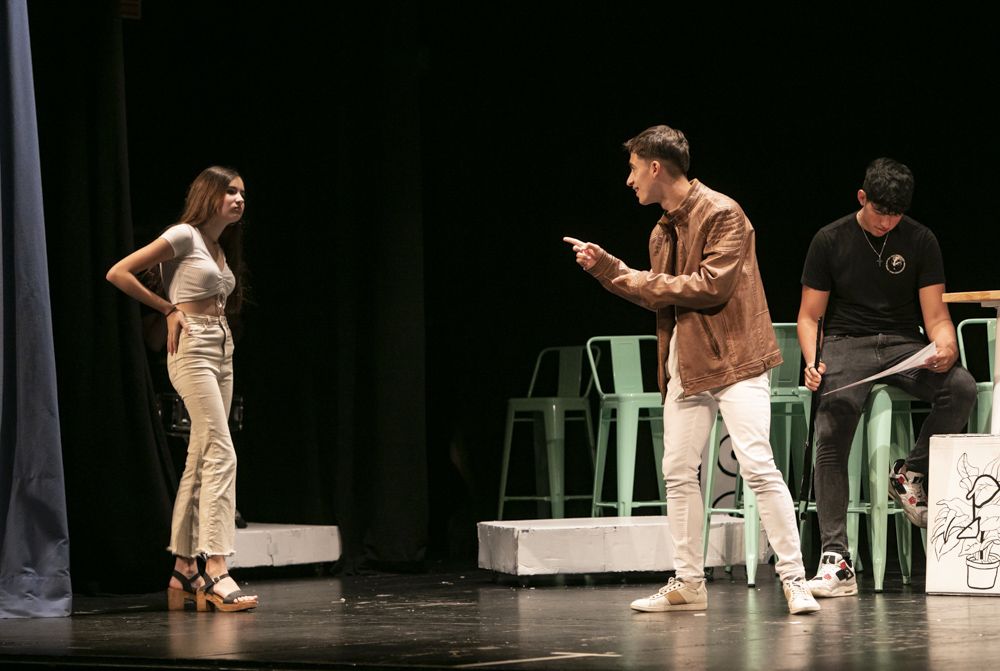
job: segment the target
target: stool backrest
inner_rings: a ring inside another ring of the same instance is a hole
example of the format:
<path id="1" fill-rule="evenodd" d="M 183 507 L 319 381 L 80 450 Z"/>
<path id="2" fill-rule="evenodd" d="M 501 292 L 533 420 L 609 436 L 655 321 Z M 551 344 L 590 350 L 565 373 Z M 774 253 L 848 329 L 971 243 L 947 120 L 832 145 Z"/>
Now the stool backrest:
<path id="1" fill-rule="evenodd" d="M 969 338 L 969 327 L 976 325 L 985 325 L 987 353 L 988 351 L 988 359 L 989 381 L 992 382 L 995 363 L 996 318 L 978 318 L 976 319 L 967 319 L 960 322 L 957 331 L 960 353 L 961 362 L 963 367 L 968 368 L 966 339 Z"/>
<path id="2" fill-rule="evenodd" d="M 797 335 L 797 323 L 774 323 L 773 326 L 778 345 L 783 358 L 783 363 L 775 368 L 771 369 L 770 383 L 772 396 L 798 395 L 802 355 Z"/>
<path id="3" fill-rule="evenodd" d="M 599 394 L 604 395 L 608 393 L 602 388 L 594 352 L 600 353 L 600 343 L 606 343 L 610 351 L 614 394 L 644 393 L 641 353 L 641 342 L 646 341 L 656 341 L 656 336 L 645 335 L 643 336 L 598 336 L 590 338 L 587 342 L 587 354 L 590 362 L 593 379 Z"/>
<path id="4" fill-rule="evenodd" d="M 529 397 L 533 397 L 541 368 L 546 358 L 556 357 L 558 366 L 555 396 L 561 398 L 577 398 L 589 395 L 591 383 L 589 379 L 585 389 L 581 393 L 581 384 L 583 377 L 583 346 L 563 346 L 545 348 L 538 354 L 527 395 Z"/>

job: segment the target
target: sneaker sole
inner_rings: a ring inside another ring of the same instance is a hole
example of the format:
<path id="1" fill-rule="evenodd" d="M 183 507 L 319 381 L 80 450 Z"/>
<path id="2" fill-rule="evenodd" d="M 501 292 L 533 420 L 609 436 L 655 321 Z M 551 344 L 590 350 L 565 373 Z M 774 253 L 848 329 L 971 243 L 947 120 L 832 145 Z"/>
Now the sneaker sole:
<path id="1" fill-rule="evenodd" d="M 707 610 L 707 603 L 694 603 L 692 604 L 669 605 L 665 607 L 646 607 L 634 605 L 630 605 L 630 608 L 636 611 L 643 612 L 659 612 L 682 611 L 688 611 Z"/>
<path id="2" fill-rule="evenodd" d="M 790 614 L 794 615 L 812 613 L 821 610 L 819 603 L 814 606 L 801 607 L 793 610 L 790 606 L 789 610 Z"/>
<path id="3" fill-rule="evenodd" d="M 819 588 L 811 588 L 811 592 L 814 598 L 832 598 L 857 595 L 858 591 L 857 584 L 847 587 L 841 587 L 830 590 Z"/>

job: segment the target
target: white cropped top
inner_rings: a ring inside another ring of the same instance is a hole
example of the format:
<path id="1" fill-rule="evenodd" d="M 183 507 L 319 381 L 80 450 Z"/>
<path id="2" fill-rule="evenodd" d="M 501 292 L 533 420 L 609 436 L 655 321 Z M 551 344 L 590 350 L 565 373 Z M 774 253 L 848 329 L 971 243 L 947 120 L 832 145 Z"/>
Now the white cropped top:
<path id="1" fill-rule="evenodd" d="M 174 258 L 160 265 L 161 276 L 170 302 L 176 304 L 213 297 L 217 297 L 219 308 L 224 307 L 226 298 L 234 291 L 236 279 L 226 262 L 221 269 L 213 258 L 199 229 L 189 224 L 182 223 L 169 227 L 160 236 L 170 244 L 175 254 Z"/>

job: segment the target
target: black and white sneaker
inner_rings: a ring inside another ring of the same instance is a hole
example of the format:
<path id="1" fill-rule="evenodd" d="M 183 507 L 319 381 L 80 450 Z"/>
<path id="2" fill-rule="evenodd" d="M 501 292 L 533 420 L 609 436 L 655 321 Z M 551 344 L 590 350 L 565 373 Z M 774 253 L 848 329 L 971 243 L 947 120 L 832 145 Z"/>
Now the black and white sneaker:
<path id="1" fill-rule="evenodd" d="M 852 561 L 835 552 L 824 552 L 821 557 L 817 575 L 808 582 L 809 590 L 814 597 L 825 598 L 857 595 L 858 589 Z"/>
<path id="2" fill-rule="evenodd" d="M 924 486 L 924 475 L 911 470 L 905 470 L 905 461 L 899 458 L 890 469 L 890 479 L 889 494 L 902 508 L 906 516 L 912 524 L 921 528 L 927 528 L 927 517 L 928 513 L 927 498 Z"/>

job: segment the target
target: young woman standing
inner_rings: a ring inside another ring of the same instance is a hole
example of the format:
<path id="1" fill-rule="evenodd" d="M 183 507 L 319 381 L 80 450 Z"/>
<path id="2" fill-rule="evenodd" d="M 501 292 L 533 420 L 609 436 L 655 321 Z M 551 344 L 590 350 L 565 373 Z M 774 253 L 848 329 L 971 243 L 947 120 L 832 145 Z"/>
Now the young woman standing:
<path id="1" fill-rule="evenodd" d="M 166 229 L 156 240 L 120 260 L 108 272 L 106 278 L 125 293 L 167 316 L 167 366 L 171 383 L 184 402 L 192 422 L 186 463 L 174 506 L 169 551 L 175 555 L 175 566 L 167 591 L 169 609 L 183 609 L 186 601 L 195 601 L 199 610 L 206 610 L 209 604 L 219 611 L 240 611 L 258 607 L 257 596 L 243 594 L 227 571 L 226 558 L 234 552 L 236 455 L 227 422 L 233 393 L 233 339 L 225 314 L 238 312 L 242 298 L 241 227 L 245 206 L 245 188 L 242 178 L 232 169 L 214 166 L 203 170 L 190 186 L 180 222 Z M 136 275 L 159 265 L 165 298 L 145 286 Z M 205 573 L 199 574 L 196 557 L 205 556 Z"/>

